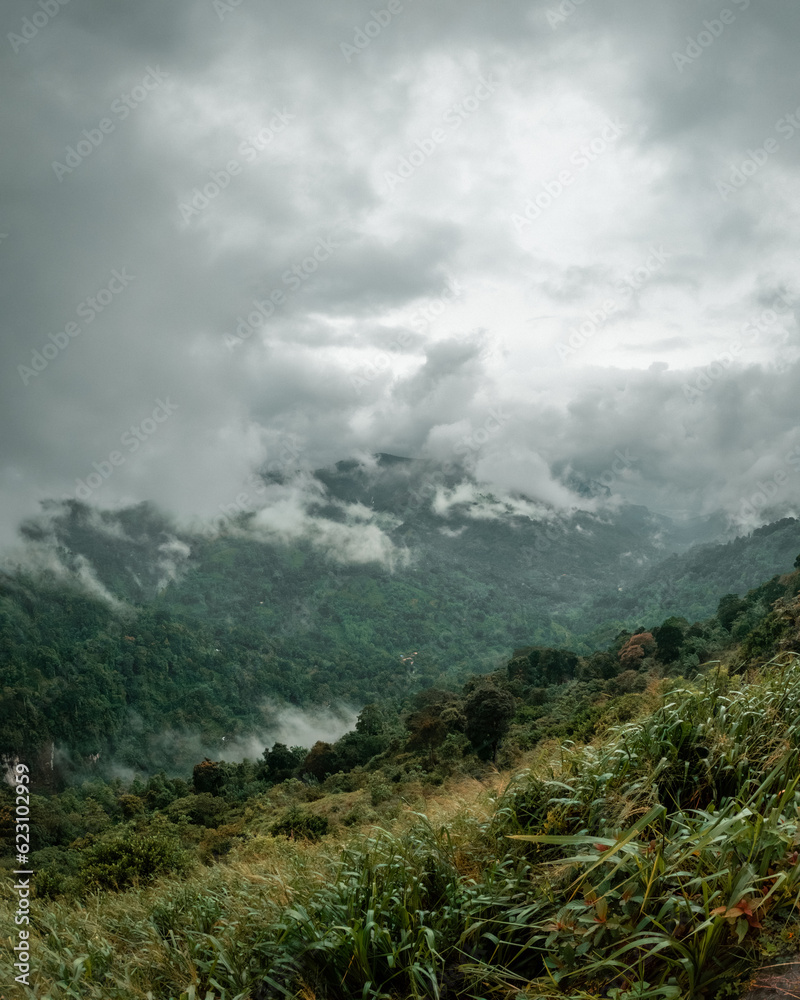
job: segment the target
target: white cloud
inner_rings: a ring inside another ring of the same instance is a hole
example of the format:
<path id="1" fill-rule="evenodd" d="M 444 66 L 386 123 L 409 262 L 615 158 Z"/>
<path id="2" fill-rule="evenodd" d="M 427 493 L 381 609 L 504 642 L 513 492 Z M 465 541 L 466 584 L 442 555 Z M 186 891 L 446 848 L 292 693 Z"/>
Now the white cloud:
<path id="1" fill-rule="evenodd" d="M 220 22 L 212 7 L 179 0 L 156 12 L 90 2 L 68 7 L 0 71 L 9 114 L 2 179 L 17 195 L 2 217 L 0 284 L 7 306 L 0 374 L 5 435 L 0 451 L 4 541 L 41 498 L 68 496 L 166 394 L 180 405 L 174 416 L 108 477 L 91 501 L 105 506 L 151 498 L 182 517 L 215 515 L 243 491 L 251 471 L 273 459 L 275 441 L 292 438 L 306 470 L 355 454 L 383 451 L 449 460 L 499 403 L 516 416 L 491 442 L 466 451 L 483 477 L 560 507 L 572 502 L 553 470 L 601 474 L 617 449 L 634 448 L 640 462 L 614 482 L 628 498 L 687 511 L 723 504 L 732 514 L 770 468 L 783 462 L 796 420 L 789 402 L 798 363 L 796 256 L 800 130 L 786 124 L 797 109 L 796 10 L 773 3 L 748 6 L 704 55 L 679 71 L 672 55 L 702 28 L 703 11 L 678 4 L 640 11 L 615 0 L 589 2 L 554 30 L 544 10 L 513 0 L 491 11 L 474 0 L 408 8 L 349 63 L 340 51 L 365 13 L 357 3 L 274 9 L 244 3 Z M 151 63 L 169 75 L 59 182 L 51 166 L 140 81 Z M 324 527 L 320 544 L 351 558 L 392 557 L 379 526 L 366 521 L 361 535 L 347 527 Z M 772 138 L 776 150 L 736 193 L 723 199 L 716 183 Z M 88 323 L 76 311 L 125 266 L 136 279 Z M 683 391 L 741 341 L 735 365 L 693 404 Z M 265 529 L 292 535 L 299 515 L 290 505 L 265 519 Z M 180 203 L 206 185 L 212 193 L 197 217 L 181 219 Z M 277 119 L 286 118 L 251 162 L 245 144 Z M 742 329 L 790 293 L 754 339 Z M 385 177 L 404 157 L 414 169 L 389 192 Z M 590 330 L 573 355 L 558 355 L 575 330 Z M 790 505 L 799 494 L 793 479 L 775 501 Z M 441 300 L 448 281 L 461 288 L 453 302 Z M 240 328 L 247 333 L 235 349 L 225 339 Z M 485 98 L 474 95 L 489 76 L 496 80 Z M 250 323 L 256 302 L 266 302 L 261 321 Z M 609 300 L 614 311 L 589 328 Z"/>

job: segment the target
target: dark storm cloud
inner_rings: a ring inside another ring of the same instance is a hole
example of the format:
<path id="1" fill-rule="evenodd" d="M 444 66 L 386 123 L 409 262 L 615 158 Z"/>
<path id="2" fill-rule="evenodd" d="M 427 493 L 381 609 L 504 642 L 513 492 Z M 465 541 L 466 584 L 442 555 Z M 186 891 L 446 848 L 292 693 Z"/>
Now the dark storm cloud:
<path id="1" fill-rule="evenodd" d="M 303 467 L 330 463 L 357 450 L 468 457 L 487 475 L 566 505 L 570 499 L 552 475 L 570 469 L 597 476 L 627 447 L 638 457 L 619 474 L 619 491 L 656 506 L 735 509 L 794 445 L 798 290 L 794 275 L 800 126 L 791 125 L 800 97 L 794 46 L 800 14 L 774 1 L 732 0 L 721 31 L 721 3 L 643 6 L 600 0 L 575 5 L 404 0 L 398 13 L 373 15 L 384 4 L 152 2 L 123 6 L 72 0 L 51 17 L 33 2 L 4 12 L 0 80 L 4 95 L 0 282 L 4 299 L 0 407 L 4 428 L 0 465 L 5 539 L 40 498 L 73 496 L 93 473 L 103 479 L 89 500 L 101 504 L 152 498 L 184 515 L 213 513 L 236 493 L 247 472 L 287 449 Z M 565 362 L 555 349 L 609 298 L 616 309 Z M 685 391 L 738 342 L 732 363 L 693 398 Z M 522 228 L 512 222 L 536 196 L 547 208 Z M 591 146 L 612 119 L 623 126 L 612 142 Z M 789 478 L 776 497 L 791 505 L 798 489 Z M 648 273 L 645 263 L 662 246 L 668 255 Z"/>

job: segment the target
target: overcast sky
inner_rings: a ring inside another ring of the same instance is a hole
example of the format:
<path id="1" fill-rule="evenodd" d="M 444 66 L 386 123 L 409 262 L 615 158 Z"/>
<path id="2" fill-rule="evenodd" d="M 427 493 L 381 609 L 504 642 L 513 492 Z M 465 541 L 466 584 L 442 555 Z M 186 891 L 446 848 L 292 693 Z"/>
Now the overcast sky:
<path id="1" fill-rule="evenodd" d="M 236 497 L 259 465 L 318 467 L 351 455 L 382 451 L 441 459 L 468 458 L 482 478 L 567 507 L 571 499 L 558 477 L 612 475 L 617 494 L 674 515 L 725 508 L 744 523 L 761 521 L 766 499 L 791 512 L 800 486 L 798 224 L 800 220 L 800 10 L 782 0 L 686 0 L 553 2 L 409 0 L 367 2 L 179 0 L 111 4 L 100 0 L 23 0 L 2 10 L 2 293 L 2 540 L 47 497 L 80 496 L 101 507 L 148 498 L 181 515 L 212 515 Z"/>

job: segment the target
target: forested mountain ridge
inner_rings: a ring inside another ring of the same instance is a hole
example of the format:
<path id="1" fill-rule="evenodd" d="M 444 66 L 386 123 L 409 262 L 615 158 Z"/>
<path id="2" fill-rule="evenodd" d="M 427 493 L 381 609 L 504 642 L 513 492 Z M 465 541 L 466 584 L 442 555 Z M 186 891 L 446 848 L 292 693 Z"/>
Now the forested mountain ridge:
<path id="1" fill-rule="evenodd" d="M 494 497 L 458 469 L 445 475 L 406 460 L 381 455 L 372 467 L 345 462 L 301 482 L 265 477 L 260 510 L 232 510 L 210 531 L 191 530 L 146 504 L 117 511 L 99 511 L 74 501 L 47 505 L 42 515 L 23 525 L 29 564 L 0 575 L 0 648 L 4 663 L 0 753 L 52 756 L 56 743 L 67 761 L 97 754 L 124 767 L 151 770 L 169 761 L 185 768 L 202 748 L 212 755 L 227 743 L 267 732 L 281 705 L 352 709 L 430 687 L 456 688 L 470 674 L 490 672 L 503 662 L 510 646 L 566 647 L 583 656 L 608 646 L 622 630 L 655 629 L 670 615 L 696 622 L 713 614 L 725 593 L 743 594 L 761 580 L 789 569 L 800 546 L 800 523 L 789 518 L 722 545 L 688 548 L 677 527 L 637 506 L 558 515 L 522 496 Z M 295 517 L 293 533 L 276 527 L 275 510 Z M 737 626 L 743 635 L 765 609 L 760 603 Z M 703 643 L 684 651 L 686 666 L 703 658 Z M 670 545 L 684 550 L 660 561 Z"/>

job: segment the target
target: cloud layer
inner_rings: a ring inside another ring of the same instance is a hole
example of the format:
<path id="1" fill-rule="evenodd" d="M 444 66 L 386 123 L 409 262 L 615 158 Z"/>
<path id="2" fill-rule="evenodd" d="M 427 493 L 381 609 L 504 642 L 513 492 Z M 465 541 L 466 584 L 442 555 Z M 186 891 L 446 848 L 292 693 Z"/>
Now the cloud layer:
<path id="1" fill-rule="evenodd" d="M 556 506 L 570 506 L 569 475 L 606 481 L 615 493 L 672 514 L 726 509 L 743 524 L 756 524 L 768 506 L 791 512 L 798 497 L 797 225 L 800 92 L 794 46 L 800 13 L 774 0 L 636 7 L 613 0 L 546 6 L 508 0 L 499 8 L 478 0 L 368 5 L 307 0 L 301 7 L 188 0 L 113 7 L 89 0 L 57 10 L 31 3 L 4 14 L 3 76 L 6 152 L 0 174 L 9 197 L 0 215 L 0 281 L 5 300 L 0 375 L 2 540 L 45 498 L 77 497 L 102 506 L 151 499 L 182 516 L 213 517 L 245 492 L 253 469 L 316 468 L 352 454 L 380 451 L 469 463 L 483 480 Z M 307 530 L 296 521 L 280 526 L 278 509 L 259 518 L 266 532 Z M 164 553 L 166 571 L 183 557 L 175 548 Z"/>

